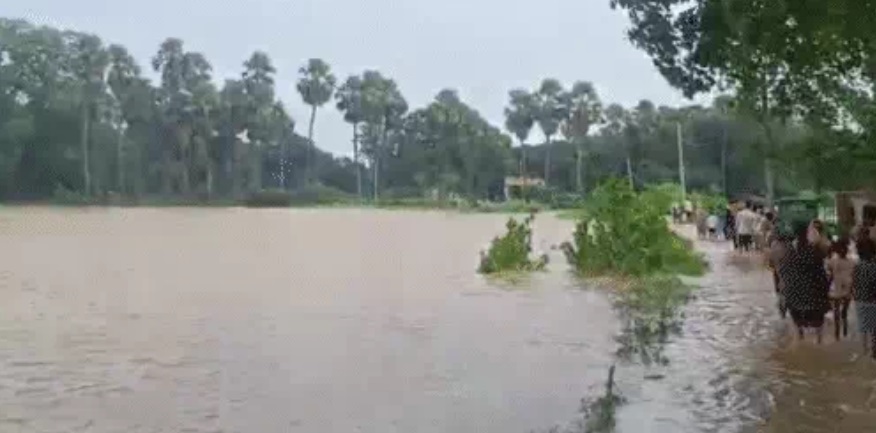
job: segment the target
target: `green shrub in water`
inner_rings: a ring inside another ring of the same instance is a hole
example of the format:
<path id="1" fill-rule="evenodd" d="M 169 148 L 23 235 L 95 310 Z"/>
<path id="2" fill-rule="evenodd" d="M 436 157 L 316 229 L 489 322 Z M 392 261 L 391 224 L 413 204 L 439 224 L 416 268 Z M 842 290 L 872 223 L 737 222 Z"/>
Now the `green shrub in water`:
<path id="1" fill-rule="evenodd" d="M 506 234 L 493 239 L 487 252 L 482 252 L 478 272 L 488 274 L 504 272 L 543 270 L 547 263 L 547 255 L 535 260 L 530 259 L 532 233 L 531 224 L 535 217 L 533 213 L 521 223 L 510 217 L 506 225 Z"/>
<path id="2" fill-rule="evenodd" d="M 701 275 L 705 269 L 705 262 L 686 242 L 672 232 L 668 226 L 665 217 L 666 204 L 671 202 L 671 196 L 659 190 L 647 190 L 641 193 L 634 192 L 625 180 L 611 179 L 594 191 L 584 209 L 575 229 L 572 243 L 563 243 L 562 248 L 568 261 L 577 271 L 586 276 L 601 276 L 606 275 L 639 277 L 657 274 Z"/>

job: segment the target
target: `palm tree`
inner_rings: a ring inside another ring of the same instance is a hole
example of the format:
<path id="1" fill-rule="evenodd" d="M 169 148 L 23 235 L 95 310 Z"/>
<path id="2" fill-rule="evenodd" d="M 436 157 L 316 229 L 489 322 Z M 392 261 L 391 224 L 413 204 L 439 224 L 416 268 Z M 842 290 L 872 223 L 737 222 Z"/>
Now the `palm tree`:
<path id="1" fill-rule="evenodd" d="M 362 86 L 362 79 L 357 76 L 350 76 L 338 90 L 335 95 L 337 102 L 337 109 L 342 112 L 346 122 L 351 124 L 353 131 L 353 162 L 355 166 L 357 186 L 357 193 L 360 200 L 363 198 L 362 174 L 359 153 L 359 126 L 364 120 Z"/>
<path id="2" fill-rule="evenodd" d="M 585 153 L 584 145 L 590 130 L 592 126 L 601 122 L 602 113 L 602 105 L 594 86 L 589 82 L 576 82 L 565 98 L 568 105 L 568 116 L 562 126 L 564 135 L 577 143 L 578 147 L 576 154 L 576 185 L 579 192 L 584 192 L 582 173 L 582 163 Z"/>
<path id="3" fill-rule="evenodd" d="M 538 103 L 538 112 L 536 120 L 546 139 L 545 148 L 544 173 L 544 181 L 547 186 L 549 182 L 551 167 L 551 157 L 552 137 L 558 132 L 560 123 L 567 117 L 566 113 L 567 109 L 563 99 L 564 91 L 560 81 L 550 78 L 543 80 L 536 95 Z"/>
<path id="4" fill-rule="evenodd" d="M 80 110 L 81 116 L 80 142 L 82 162 L 83 190 L 84 196 L 90 196 L 92 192 L 92 183 L 90 161 L 90 147 L 92 119 L 105 93 L 105 73 L 109 63 L 109 55 L 98 37 L 85 34 L 73 34 L 75 54 L 73 60 L 75 67 L 75 72 L 81 88 Z"/>
<path id="5" fill-rule="evenodd" d="M 166 136 L 171 138 L 163 145 L 163 189 L 169 194 L 172 178 L 176 178 L 184 195 L 190 192 L 190 170 L 192 166 L 192 133 L 195 121 L 194 116 L 197 111 L 192 102 L 194 93 L 211 80 L 210 72 L 212 67 L 201 53 L 187 52 L 183 49 L 183 41 L 170 37 L 161 44 L 159 51 L 152 60 L 153 69 L 161 74 L 160 100 L 162 121 Z M 175 154 L 178 160 L 172 159 Z"/>
<path id="6" fill-rule="evenodd" d="M 307 65 L 303 67 L 299 70 L 300 78 L 297 85 L 297 89 L 305 103 L 311 107 L 311 114 L 308 131 L 308 139 L 310 146 L 309 154 L 313 154 L 315 145 L 313 138 L 317 109 L 330 100 L 335 89 L 336 79 L 332 73 L 329 64 L 320 59 L 310 59 Z M 307 180 L 311 180 L 313 168 L 308 163 L 308 173 Z M 310 159 L 313 155 L 308 155 Z"/>
<path id="7" fill-rule="evenodd" d="M 379 197 L 379 177 L 380 161 L 384 154 L 389 154 L 387 147 L 389 135 L 403 127 L 403 115 L 408 111 L 408 105 L 394 80 L 385 77 L 378 71 L 364 71 L 362 78 L 362 110 L 365 121 L 363 137 L 368 145 L 367 150 L 371 159 L 373 197 L 376 202 Z"/>
<path id="8" fill-rule="evenodd" d="M 274 75 L 276 71 L 268 55 L 260 51 L 255 51 L 244 64 L 245 69 L 242 75 L 242 82 L 246 93 L 247 105 L 246 123 L 248 143 L 248 153 L 250 165 L 249 189 L 254 192 L 261 189 L 262 167 L 262 158 L 264 147 L 272 138 L 272 134 L 275 111 L 275 102 Z"/>
<path id="9" fill-rule="evenodd" d="M 225 175 L 231 179 L 231 192 L 234 197 L 240 197 L 243 189 L 243 183 L 246 171 L 243 161 L 252 149 L 246 148 L 246 127 L 249 115 L 246 89 L 242 81 L 227 79 L 220 93 L 220 108 L 221 122 L 220 135 L 227 150 L 224 162 Z"/>
<path id="10" fill-rule="evenodd" d="M 526 163 L 526 141 L 535 123 L 536 103 L 534 96 L 525 90 L 521 89 L 514 89 L 509 92 L 509 106 L 504 109 L 506 119 L 505 124 L 506 129 L 510 132 L 517 138 L 521 148 L 521 157 L 519 163 L 520 176 L 525 177 L 527 172 Z"/>
<path id="11" fill-rule="evenodd" d="M 131 119 L 142 116 L 142 106 L 138 106 L 137 92 L 142 84 L 141 71 L 135 60 L 123 46 L 113 44 L 108 47 L 109 58 L 109 70 L 107 76 L 107 81 L 115 103 L 113 122 L 118 134 L 117 141 L 117 189 L 119 193 L 124 193 L 126 188 L 126 163 L 124 155 L 125 141 L 125 134 Z"/>
<path id="12" fill-rule="evenodd" d="M 627 142 L 629 138 L 628 132 L 630 127 L 630 114 L 624 107 L 618 104 L 611 104 L 606 108 L 605 113 L 606 123 L 605 132 L 615 140 L 615 144 L 624 146 L 627 176 L 631 187 L 634 185 L 634 175 L 632 169 L 630 146 Z"/>

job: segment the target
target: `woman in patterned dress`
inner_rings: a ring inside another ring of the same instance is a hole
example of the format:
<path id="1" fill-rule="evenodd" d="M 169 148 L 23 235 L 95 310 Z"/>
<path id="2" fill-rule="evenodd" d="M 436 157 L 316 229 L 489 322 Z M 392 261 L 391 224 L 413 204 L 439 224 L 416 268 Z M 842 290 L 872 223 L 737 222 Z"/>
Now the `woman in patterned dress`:
<path id="1" fill-rule="evenodd" d="M 788 253 L 780 268 L 780 277 L 784 286 L 785 304 L 797 328 L 799 340 L 804 339 L 804 329 L 813 327 L 816 331 L 817 341 L 821 342 L 825 314 L 831 308 L 828 296 L 829 287 L 827 275 L 824 263 L 824 255 L 809 241 L 811 224 L 798 224 L 795 229 L 796 239 L 795 243 Z"/>

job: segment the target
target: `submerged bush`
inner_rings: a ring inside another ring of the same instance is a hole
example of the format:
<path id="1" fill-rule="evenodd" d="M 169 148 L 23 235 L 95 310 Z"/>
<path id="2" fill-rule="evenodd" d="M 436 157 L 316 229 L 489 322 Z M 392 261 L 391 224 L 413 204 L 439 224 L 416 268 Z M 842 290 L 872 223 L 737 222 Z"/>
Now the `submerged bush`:
<path id="1" fill-rule="evenodd" d="M 668 359 L 663 355 L 663 348 L 671 336 L 680 332 L 683 319 L 680 307 L 686 303 L 692 290 L 676 276 L 660 276 L 634 279 L 627 282 L 622 289 L 617 292 L 616 307 L 619 312 L 623 325 L 621 334 L 617 337 L 619 347 L 616 354 L 622 360 L 627 361 L 638 360 L 645 365 L 657 364 L 664 365 L 668 363 Z"/>
<path id="2" fill-rule="evenodd" d="M 671 232 L 664 213 L 672 201 L 672 193 L 665 188 L 650 188 L 640 193 L 633 191 L 625 181 L 611 180 L 595 190 L 576 226 L 572 243 L 565 243 L 562 247 L 567 259 L 582 276 L 611 276 L 616 286 L 616 307 L 622 321 L 622 330 L 618 338 L 618 357 L 626 361 L 636 358 L 646 365 L 667 363 L 662 350 L 670 336 L 680 330 L 682 319 L 680 308 L 688 299 L 691 289 L 679 279 L 678 275 L 699 276 L 706 270 L 706 263 L 694 249 L 692 243 Z"/>
<path id="3" fill-rule="evenodd" d="M 597 397 L 584 398 L 581 402 L 580 412 L 582 416 L 565 428 L 558 426 L 549 429 L 546 433 L 612 433 L 616 431 L 617 417 L 617 409 L 627 402 L 626 398 L 618 392 L 615 380 L 615 365 L 609 367 L 608 378 L 603 389 Z"/>
<path id="4" fill-rule="evenodd" d="M 583 211 L 575 229 L 572 243 L 564 243 L 562 247 L 568 261 L 581 274 L 589 276 L 611 275 L 639 277 L 657 274 L 701 275 L 705 269 L 705 261 L 669 229 L 664 215 L 667 201 L 672 199 L 660 190 L 647 190 L 641 193 L 635 193 L 626 182 L 614 179 L 607 182 L 595 190 Z"/>
<path id="5" fill-rule="evenodd" d="M 510 217 L 506 225 L 506 233 L 493 239 L 487 252 L 482 252 L 478 272 L 488 274 L 503 272 L 543 270 L 547 263 L 547 255 L 535 260 L 530 259 L 532 233 L 531 224 L 535 217 L 533 213 L 521 223 Z"/>

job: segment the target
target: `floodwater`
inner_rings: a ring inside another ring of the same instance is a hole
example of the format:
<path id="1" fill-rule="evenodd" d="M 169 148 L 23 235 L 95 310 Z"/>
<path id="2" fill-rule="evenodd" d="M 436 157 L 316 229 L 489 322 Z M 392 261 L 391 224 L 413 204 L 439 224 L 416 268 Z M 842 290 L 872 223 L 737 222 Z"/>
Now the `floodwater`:
<path id="1" fill-rule="evenodd" d="M 345 210 L 155 209 L 81 209 L 24 207 L 0 209 L 0 432 L 530 432 L 573 420 L 581 398 L 598 392 L 614 359 L 619 326 L 607 294 L 583 286 L 568 273 L 559 253 L 549 247 L 570 238 L 571 223 L 541 215 L 535 225 L 536 250 L 551 251 L 550 271 L 512 282 L 489 281 L 475 273 L 478 250 L 503 229 L 505 216 L 403 211 Z M 665 349 L 671 363 L 664 367 L 619 366 L 618 387 L 630 401 L 620 412 L 620 432 L 866 432 L 874 428 L 876 368 L 862 359 L 851 361 L 858 344 L 792 345 L 787 326 L 778 319 L 768 277 L 756 261 L 734 258 L 725 245 L 701 243 L 715 270 L 697 283 L 704 287 L 687 307 L 684 329 Z"/>

